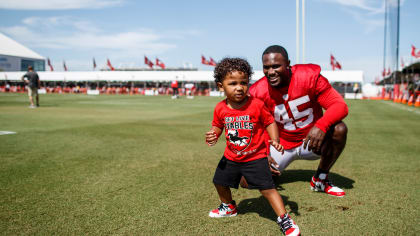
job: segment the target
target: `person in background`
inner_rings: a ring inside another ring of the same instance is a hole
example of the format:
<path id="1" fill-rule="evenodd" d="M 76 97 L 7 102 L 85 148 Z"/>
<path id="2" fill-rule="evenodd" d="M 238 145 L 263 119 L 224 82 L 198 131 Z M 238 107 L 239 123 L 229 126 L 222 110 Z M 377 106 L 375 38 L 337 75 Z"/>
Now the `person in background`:
<path id="1" fill-rule="evenodd" d="M 40 80 L 38 75 L 34 70 L 32 66 L 28 66 L 28 72 L 21 77 L 22 81 L 24 81 L 28 88 L 28 94 L 30 102 L 30 108 L 34 108 L 39 107 L 39 97 L 38 90 L 40 87 Z M 35 98 L 36 103 L 34 103 L 34 96 Z"/>
<path id="2" fill-rule="evenodd" d="M 171 83 L 172 93 L 172 99 L 174 99 L 178 98 L 178 82 L 177 80 L 173 80 Z"/>

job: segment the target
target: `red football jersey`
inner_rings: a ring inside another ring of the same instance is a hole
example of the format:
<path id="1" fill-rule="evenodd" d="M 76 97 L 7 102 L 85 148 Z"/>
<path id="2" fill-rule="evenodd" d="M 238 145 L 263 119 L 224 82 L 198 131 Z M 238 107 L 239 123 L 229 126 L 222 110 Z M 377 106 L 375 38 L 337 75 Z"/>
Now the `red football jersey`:
<path id="1" fill-rule="evenodd" d="M 250 87 L 250 94 L 255 97 L 261 99 L 265 104 L 276 120 L 279 128 L 280 142 L 286 150 L 299 146 L 310 130 L 314 125 L 326 132 L 331 125 L 343 119 L 348 114 L 348 108 L 340 94 L 333 89 L 326 78 L 320 75 L 321 68 L 317 65 L 311 64 L 304 65 L 295 65 L 291 67 L 292 75 L 289 86 L 279 88 L 275 88 L 270 85 L 266 77 L 260 79 Z M 326 109 L 324 116 L 322 108 Z"/>
<path id="2" fill-rule="evenodd" d="M 264 132 L 266 127 L 274 122 L 274 118 L 273 117 L 265 106 L 263 102 L 255 98 L 249 97 L 248 102 L 239 109 L 233 109 L 227 106 L 227 102 L 226 99 L 218 103 L 215 108 L 212 125 L 225 130 L 226 144 L 224 155 L 227 159 L 237 162 L 247 162 L 263 158 L 267 156 L 267 151 L 264 136 Z"/>

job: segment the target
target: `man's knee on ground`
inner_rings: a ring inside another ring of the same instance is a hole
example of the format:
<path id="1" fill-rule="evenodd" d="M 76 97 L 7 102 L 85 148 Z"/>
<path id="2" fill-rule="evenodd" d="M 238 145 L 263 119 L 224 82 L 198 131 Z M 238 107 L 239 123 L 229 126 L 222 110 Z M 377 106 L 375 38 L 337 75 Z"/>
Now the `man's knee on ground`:
<path id="1" fill-rule="evenodd" d="M 344 139 L 344 140 L 346 139 L 348 130 L 346 124 L 343 122 L 339 122 L 341 123 L 336 124 L 334 128 L 333 139 L 340 141 Z"/>

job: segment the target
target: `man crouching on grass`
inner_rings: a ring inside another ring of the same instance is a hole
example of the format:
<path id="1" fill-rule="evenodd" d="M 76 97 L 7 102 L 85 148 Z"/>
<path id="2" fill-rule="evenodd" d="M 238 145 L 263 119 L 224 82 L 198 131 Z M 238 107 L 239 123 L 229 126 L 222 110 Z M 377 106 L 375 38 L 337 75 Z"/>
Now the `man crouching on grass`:
<path id="1" fill-rule="evenodd" d="M 271 174 L 267 158 L 267 150 L 262 133 L 266 130 L 270 138 L 269 142 L 277 151 L 282 152 L 283 148 L 279 143 L 279 136 L 278 129 L 273 117 L 264 105 L 263 101 L 248 96 L 249 80 L 253 72 L 251 67 L 246 60 L 239 58 L 225 58 L 215 67 L 214 76 L 218 87 L 224 91 L 226 98 L 215 106 L 211 130 L 206 133 L 206 141 L 209 146 L 215 145 L 224 128 L 225 129 L 226 147 L 223 155 L 216 169 L 213 181 L 221 201 L 220 206 L 209 213 L 209 217 L 231 217 L 237 215 L 237 207 L 230 190 L 231 186 L 237 189 L 242 176 L 247 180 L 249 188 L 258 189 L 269 202 L 278 217 L 276 221 L 285 235 L 300 235 L 299 228 L 286 212 L 282 199 L 275 187 Z"/>

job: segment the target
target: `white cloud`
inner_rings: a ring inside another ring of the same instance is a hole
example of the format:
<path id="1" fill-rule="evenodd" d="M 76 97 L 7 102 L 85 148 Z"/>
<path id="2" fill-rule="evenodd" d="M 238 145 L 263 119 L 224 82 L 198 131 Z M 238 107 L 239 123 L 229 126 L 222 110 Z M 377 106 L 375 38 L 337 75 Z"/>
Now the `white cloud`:
<path id="1" fill-rule="evenodd" d="M 368 13 L 375 14 L 384 12 L 384 4 L 381 0 L 380 2 L 376 0 L 321 0 L 321 1 L 334 3 L 348 7 L 352 7 L 358 9 L 364 10 L 368 12 Z"/>
<path id="2" fill-rule="evenodd" d="M 0 27 L 1 31 L 27 46 L 38 51 L 55 52 L 52 54 L 61 54 L 69 59 L 69 55 L 85 55 L 89 57 L 92 55 L 105 55 L 122 60 L 141 57 L 145 54 L 150 55 L 159 55 L 177 47 L 175 42 L 180 39 L 198 35 L 201 31 L 193 30 L 176 30 L 158 31 L 151 29 L 141 28 L 116 31 L 110 31 L 100 28 L 88 21 L 74 17 L 64 16 L 57 16 L 55 17 L 30 17 L 23 19 L 21 24 L 7 27 Z"/>
<path id="3" fill-rule="evenodd" d="M 39 30 L 54 29 L 57 33 L 57 31 L 61 31 L 71 29 L 83 31 L 88 32 L 96 32 L 101 31 L 88 21 L 78 19 L 73 17 L 67 16 L 55 16 L 53 17 L 29 17 L 22 20 L 22 23 L 27 26 L 30 26 L 30 28 L 42 28 Z"/>
<path id="4" fill-rule="evenodd" d="M 344 11 L 348 12 L 352 17 L 364 27 L 366 33 L 370 33 L 375 30 L 383 27 L 384 23 L 384 19 L 383 15 L 385 10 L 385 4 L 383 1 L 371 0 L 318 0 L 324 2 L 328 2 L 336 4 L 343 6 Z"/>
<path id="5" fill-rule="evenodd" d="M 59 35 L 52 33 L 39 32 L 25 26 L 15 26 L 11 27 L 0 28 L 2 31 L 19 41 L 36 48 L 59 49 L 69 49 L 78 51 L 102 49 L 105 50 L 121 50 L 126 53 L 131 54 L 135 52 L 159 54 L 169 49 L 177 47 L 173 44 L 160 42 L 162 36 L 150 30 L 139 29 L 125 32 L 109 33 L 98 33 L 92 32 L 90 33 L 78 31 L 69 33 L 65 35 Z"/>
<path id="6" fill-rule="evenodd" d="M 55 10 L 78 9 L 94 9 L 110 7 L 120 5 L 122 4 L 124 0 L 64 0 L 66 1 L 60 0 L 2 0 L 0 3 L 0 9 L 30 10 Z"/>

